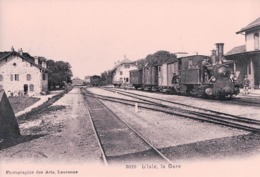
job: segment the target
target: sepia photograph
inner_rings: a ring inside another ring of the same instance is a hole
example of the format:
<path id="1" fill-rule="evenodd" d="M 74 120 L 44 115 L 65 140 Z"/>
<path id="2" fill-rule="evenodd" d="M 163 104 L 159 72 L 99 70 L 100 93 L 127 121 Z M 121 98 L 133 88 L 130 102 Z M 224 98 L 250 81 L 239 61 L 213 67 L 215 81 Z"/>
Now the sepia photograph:
<path id="1" fill-rule="evenodd" d="M 188 177 L 246 177 L 259 177 L 260 149 L 260 0 L 252 0 L 122 0 L 0 0 L 0 177 L 128 177 L 159 177 L 163 176 Z"/>

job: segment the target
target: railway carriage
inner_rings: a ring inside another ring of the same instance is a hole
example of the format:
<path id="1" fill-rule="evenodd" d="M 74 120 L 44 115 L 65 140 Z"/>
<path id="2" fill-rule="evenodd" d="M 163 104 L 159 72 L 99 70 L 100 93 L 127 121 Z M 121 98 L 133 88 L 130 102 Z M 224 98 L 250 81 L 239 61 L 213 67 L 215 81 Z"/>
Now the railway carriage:
<path id="1" fill-rule="evenodd" d="M 172 86 L 173 82 L 172 79 L 174 75 L 179 75 L 179 67 L 178 62 L 174 61 L 176 62 L 165 63 L 158 67 L 158 83 L 160 90 L 170 91 L 173 85 Z"/>
<path id="2" fill-rule="evenodd" d="M 138 69 L 130 71 L 130 82 L 135 88 L 136 89 L 141 88 L 141 87 L 143 84 L 143 70 L 141 69 Z"/>
<path id="3" fill-rule="evenodd" d="M 90 82 L 92 86 L 99 86 L 100 85 L 101 77 L 97 75 L 94 75 L 90 77 Z"/>
<path id="4" fill-rule="evenodd" d="M 149 89 L 147 90 L 157 89 L 158 87 L 158 66 L 146 66 L 143 70 L 143 86 L 144 88 L 142 89 Z"/>
<path id="5" fill-rule="evenodd" d="M 94 76 L 86 76 L 85 78 L 85 82 L 84 80 L 85 85 L 90 86 L 94 86 L 92 87 L 97 86 L 99 86 L 101 81 L 101 77 L 97 75 L 92 75 Z"/>

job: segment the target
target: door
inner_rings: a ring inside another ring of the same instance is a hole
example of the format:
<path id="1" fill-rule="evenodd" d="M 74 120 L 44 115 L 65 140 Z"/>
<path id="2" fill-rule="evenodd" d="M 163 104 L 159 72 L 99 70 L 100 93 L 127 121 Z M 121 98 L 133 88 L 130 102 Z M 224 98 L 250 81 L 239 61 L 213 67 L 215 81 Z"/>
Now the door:
<path id="1" fill-rule="evenodd" d="M 158 85 L 161 86 L 163 82 L 162 72 L 161 67 L 162 66 L 158 66 Z"/>
<path id="2" fill-rule="evenodd" d="M 28 84 L 24 84 L 24 95 L 27 95 L 28 93 Z"/>

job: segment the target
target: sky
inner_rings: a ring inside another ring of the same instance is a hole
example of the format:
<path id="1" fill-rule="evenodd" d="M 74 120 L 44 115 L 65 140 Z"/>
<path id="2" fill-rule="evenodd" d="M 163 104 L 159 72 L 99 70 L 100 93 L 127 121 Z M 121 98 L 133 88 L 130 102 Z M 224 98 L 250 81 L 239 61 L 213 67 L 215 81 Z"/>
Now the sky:
<path id="1" fill-rule="evenodd" d="M 172 53 L 183 52 L 196 53 L 206 55 L 210 55 L 212 49 L 215 49 L 215 43 L 224 42 L 224 52 L 227 52 L 236 46 L 243 45 L 245 42 L 244 36 L 235 33 L 260 16 L 260 0 L 220 0 L 216 1 L 210 0 L 36 0 L 0 0 L 0 51 L 10 51 L 12 46 L 17 50 L 21 48 L 26 52 L 33 56 L 43 56 L 48 59 L 52 59 L 56 61 L 62 60 L 71 64 L 74 77 L 84 78 L 84 76 L 98 74 L 111 69 L 116 61 L 122 61 L 125 54 L 128 59 L 133 61 L 144 58 L 149 54 L 152 54 L 160 50 L 165 50 Z"/>

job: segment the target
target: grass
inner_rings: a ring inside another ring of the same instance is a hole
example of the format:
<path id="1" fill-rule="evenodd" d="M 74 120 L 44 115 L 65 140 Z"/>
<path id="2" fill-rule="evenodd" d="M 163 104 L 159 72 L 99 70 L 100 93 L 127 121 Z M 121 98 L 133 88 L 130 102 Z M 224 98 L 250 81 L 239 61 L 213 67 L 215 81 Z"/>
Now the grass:
<path id="1" fill-rule="evenodd" d="M 33 119 L 34 116 L 47 110 L 48 110 L 49 106 L 51 106 L 51 105 L 62 97 L 71 90 L 72 90 L 73 87 L 70 87 L 68 88 L 56 95 L 51 98 L 47 99 L 49 100 L 47 101 L 41 105 L 37 106 L 39 107 L 34 108 L 29 112 L 22 115 L 18 116 L 18 120 L 24 121 L 27 120 Z M 59 109 L 63 109 L 63 107 L 61 108 L 57 108 Z"/>
<path id="2" fill-rule="evenodd" d="M 36 102 L 40 100 L 40 98 L 33 97 L 23 96 L 19 96 L 15 97 L 8 97 L 10 103 L 13 109 L 14 113 L 16 113 L 23 110 L 28 107 L 32 105 Z"/>

